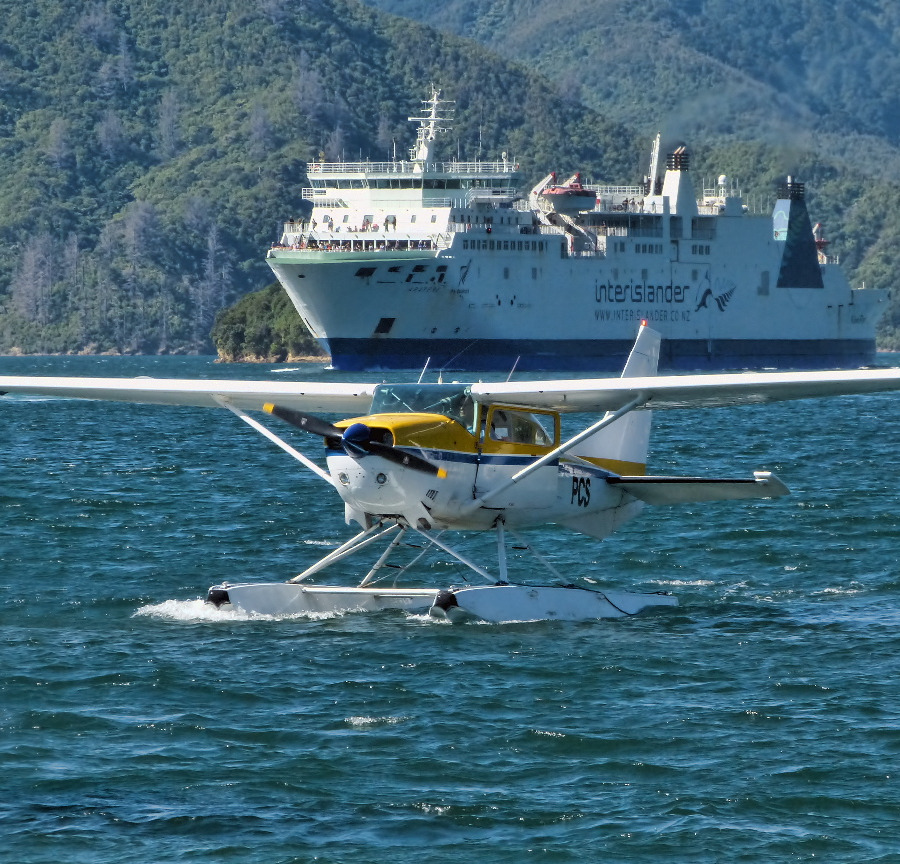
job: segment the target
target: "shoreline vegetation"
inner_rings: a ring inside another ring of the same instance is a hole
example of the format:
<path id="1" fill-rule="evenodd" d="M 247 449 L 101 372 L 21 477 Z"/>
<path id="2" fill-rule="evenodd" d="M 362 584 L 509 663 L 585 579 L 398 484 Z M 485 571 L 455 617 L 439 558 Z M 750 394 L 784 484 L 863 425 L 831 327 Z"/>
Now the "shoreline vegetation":
<path id="1" fill-rule="evenodd" d="M 262 364 L 281 363 L 292 363 L 321 362 L 329 364 L 331 360 L 330 355 L 325 354 L 317 355 L 288 355 L 284 357 L 262 356 L 251 355 L 247 354 L 234 358 L 226 358 L 219 356 L 215 362 L 220 363 L 258 363 Z"/>
<path id="2" fill-rule="evenodd" d="M 329 360 L 328 356 L 311 335 L 282 287 L 276 282 L 259 291 L 245 295 L 234 305 L 221 311 L 217 316 L 211 334 L 220 362 L 301 362 L 305 360 Z"/>

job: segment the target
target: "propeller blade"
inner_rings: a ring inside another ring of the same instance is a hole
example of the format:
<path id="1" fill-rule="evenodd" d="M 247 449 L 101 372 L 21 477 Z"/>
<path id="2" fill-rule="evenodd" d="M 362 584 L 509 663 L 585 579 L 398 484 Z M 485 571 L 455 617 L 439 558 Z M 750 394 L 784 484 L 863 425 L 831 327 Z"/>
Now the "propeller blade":
<path id="1" fill-rule="evenodd" d="M 446 470 L 420 457 L 391 446 L 371 441 L 362 446 L 371 454 L 380 456 L 401 466 L 428 473 L 441 478 L 446 477 Z"/>
<path id="2" fill-rule="evenodd" d="M 313 415 L 303 412 L 278 406 L 267 402 L 263 407 L 264 411 L 300 429 L 322 437 L 330 438 L 335 437 L 339 439 L 342 435 L 342 430 L 335 426 Z"/>
<path id="3" fill-rule="evenodd" d="M 302 430 L 327 438 L 339 438 L 344 450 L 351 456 L 359 458 L 369 454 L 377 455 L 398 465 L 427 473 L 439 477 L 446 477 L 446 471 L 421 457 L 411 454 L 387 444 L 371 441 L 371 429 L 363 423 L 355 423 L 343 430 L 311 414 L 267 403 L 263 407 L 264 411 Z"/>

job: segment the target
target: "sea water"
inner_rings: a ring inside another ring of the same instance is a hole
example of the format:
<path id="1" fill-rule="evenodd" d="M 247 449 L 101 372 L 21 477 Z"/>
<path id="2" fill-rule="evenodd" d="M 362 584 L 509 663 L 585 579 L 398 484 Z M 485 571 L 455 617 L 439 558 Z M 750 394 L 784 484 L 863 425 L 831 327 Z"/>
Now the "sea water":
<path id="1" fill-rule="evenodd" d="M 399 612 L 266 619 L 213 608 L 201 599 L 213 582 L 288 579 L 352 535 L 334 491 L 226 411 L 20 397 L 0 399 L 0 861 L 18 864 L 144 862 L 577 862 L 900 861 L 900 488 L 900 397 L 888 394 L 714 410 L 656 412 L 650 471 L 746 478 L 755 468 L 775 471 L 793 491 L 781 500 L 656 507 L 603 543 L 549 526 L 527 536 L 566 578 L 603 587 L 675 592 L 682 605 L 615 622 L 455 625 Z M 1 358 L 0 373 L 350 380 L 311 363 L 294 368 L 214 365 L 209 358 Z M 461 584 L 461 568 L 439 554 L 423 560 L 420 574 L 432 584 Z M 350 585 L 372 562 L 361 553 L 324 574 Z M 491 566 L 491 538 L 462 538 L 466 551 Z M 514 576 L 547 580 L 518 553 L 510 558 Z M 280 428 L 319 459 L 320 441 Z"/>

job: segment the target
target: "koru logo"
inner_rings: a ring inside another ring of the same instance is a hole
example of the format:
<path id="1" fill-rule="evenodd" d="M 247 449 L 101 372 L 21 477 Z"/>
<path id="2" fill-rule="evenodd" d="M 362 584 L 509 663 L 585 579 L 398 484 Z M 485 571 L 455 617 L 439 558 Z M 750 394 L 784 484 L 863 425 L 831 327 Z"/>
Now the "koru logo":
<path id="1" fill-rule="evenodd" d="M 590 477 L 572 477 L 572 490 L 570 503 L 576 503 L 581 507 L 587 507 L 590 501 Z"/>

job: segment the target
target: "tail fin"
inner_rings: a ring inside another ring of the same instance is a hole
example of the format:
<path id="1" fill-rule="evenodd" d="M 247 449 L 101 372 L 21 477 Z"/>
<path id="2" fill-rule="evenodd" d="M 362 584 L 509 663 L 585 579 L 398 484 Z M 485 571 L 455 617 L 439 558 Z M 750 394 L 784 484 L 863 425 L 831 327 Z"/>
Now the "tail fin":
<path id="1" fill-rule="evenodd" d="M 582 442 L 573 454 L 599 465 L 618 474 L 635 475 L 645 475 L 651 425 L 651 413 L 648 409 L 631 412 Z M 661 338 L 659 333 L 642 323 L 633 347 L 623 370 L 622 377 L 654 376 L 657 372 Z"/>

